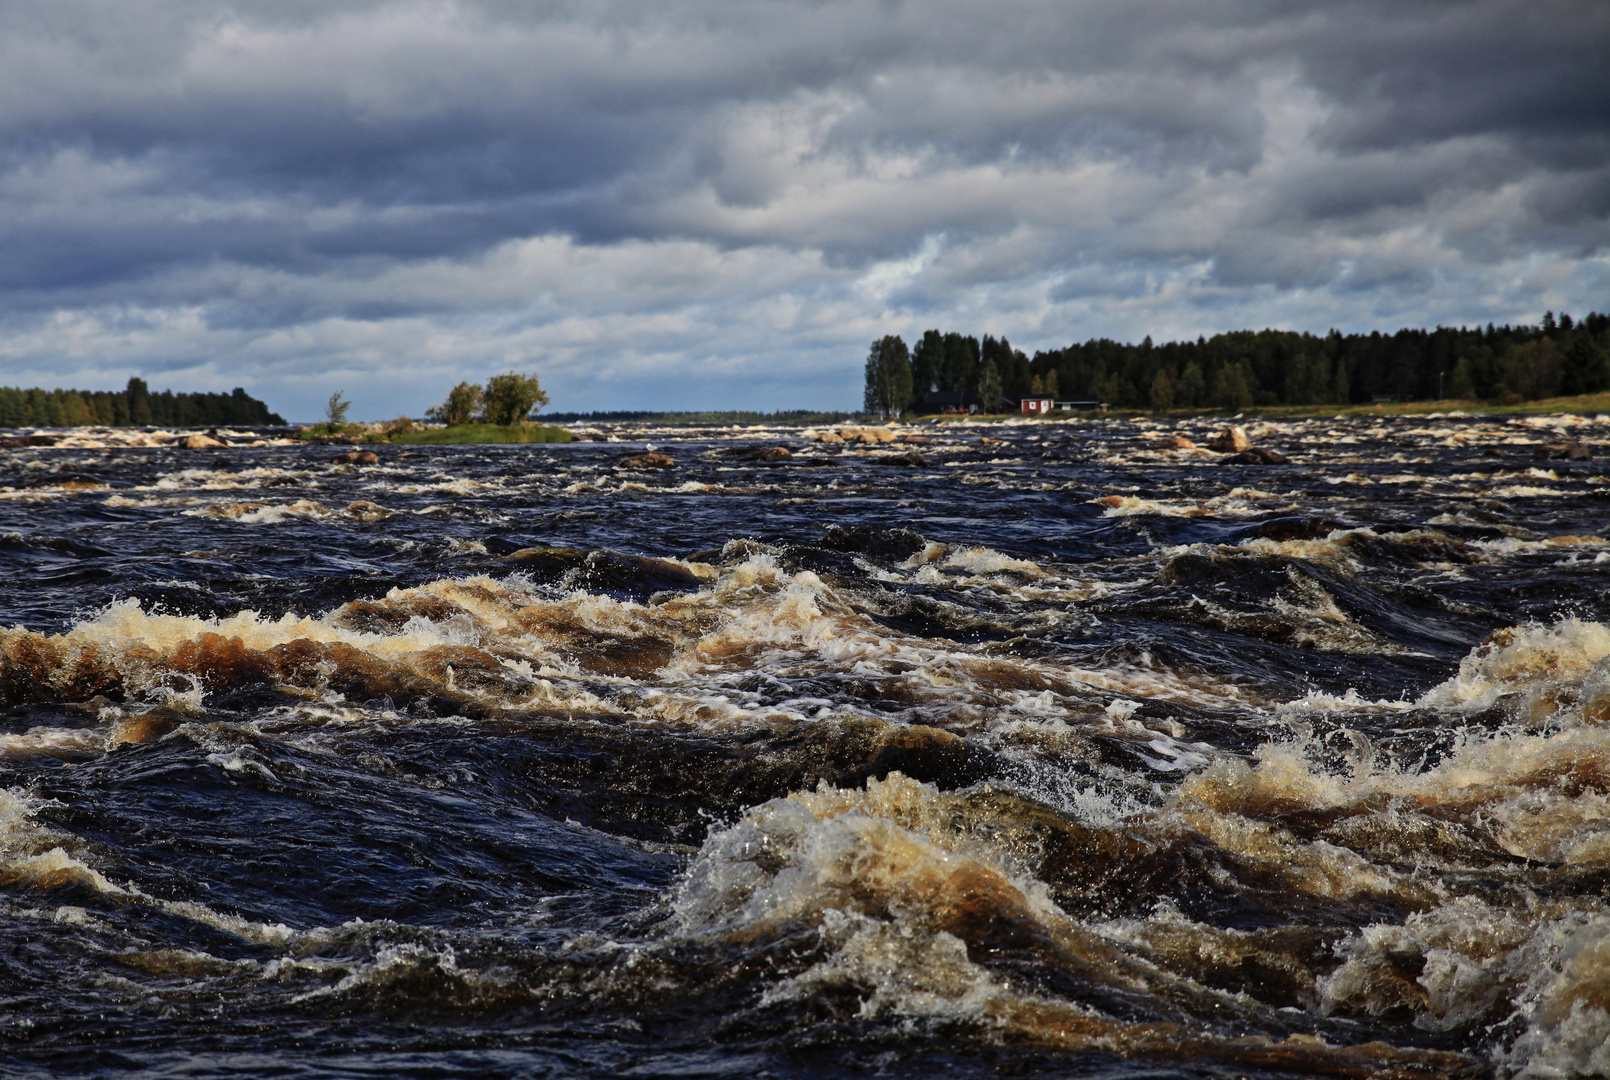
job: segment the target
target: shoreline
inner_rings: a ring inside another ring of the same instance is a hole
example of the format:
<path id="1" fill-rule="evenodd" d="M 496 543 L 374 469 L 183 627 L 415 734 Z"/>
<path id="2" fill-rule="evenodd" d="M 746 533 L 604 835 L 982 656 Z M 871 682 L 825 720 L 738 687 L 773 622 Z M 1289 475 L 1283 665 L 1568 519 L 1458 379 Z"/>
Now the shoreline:
<path id="1" fill-rule="evenodd" d="M 649 419 L 600 421 L 580 431 L 540 424 L 527 425 L 522 438 L 508 438 L 509 431 L 488 425 L 469 425 L 449 437 L 447 428 L 433 428 L 388 434 L 374 430 L 328 435 L 310 435 L 312 427 L 225 427 L 214 425 L 147 427 L 116 427 L 100 425 L 55 428 L 31 427 L 0 429 L 0 449 L 45 448 L 81 449 L 186 447 L 186 442 L 204 433 L 222 446 L 277 446 L 320 442 L 332 445 L 490 445 L 592 441 L 598 427 L 645 425 L 660 427 L 731 427 L 713 418 L 694 424 Z M 1404 417 L 1470 419 L 1550 415 L 1587 417 L 1610 414 L 1610 392 L 1505 404 L 1452 400 L 1359 404 L 1250 407 L 1233 414 L 1227 409 L 1120 410 L 1032 415 L 1013 413 L 973 414 L 906 414 L 893 423 L 902 428 L 922 425 L 1087 422 L 1103 420 L 1202 421 L 1239 421 Z M 811 429 L 825 426 L 782 419 L 771 423 L 738 425 L 742 427 Z M 826 426 L 886 426 L 890 421 L 868 419 Z"/>

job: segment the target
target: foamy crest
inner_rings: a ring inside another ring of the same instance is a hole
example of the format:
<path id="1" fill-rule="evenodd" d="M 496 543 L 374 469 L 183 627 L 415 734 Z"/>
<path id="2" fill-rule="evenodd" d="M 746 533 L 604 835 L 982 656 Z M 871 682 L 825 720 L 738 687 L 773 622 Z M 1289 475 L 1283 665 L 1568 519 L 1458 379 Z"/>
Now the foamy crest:
<path id="1" fill-rule="evenodd" d="M 1526 1076 L 1605 1075 L 1605 1038 L 1610 1032 L 1610 913 L 1601 897 L 1542 899 L 1526 889 L 1458 896 L 1463 874 L 1492 874 L 1511 855 L 1540 874 L 1595 875 L 1610 869 L 1610 729 L 1578 723 L 1542 733 L 1520 729 L 1463 732 L 1446 755 L 1431 768 L 1383 761 L 1360 735 L 1350 771 L 1335 772 L 1315 764 L 1305 743 L 1264 746 L 1254 765 L 1223 758 L 1181 785 L 1177 798 L 1185 822 L 1237 857 L 1278 872 L 1305 890 L 1336 897 L 1369 893 L 1390 898 L 1412 910 L 1404 923 L 1367 926 L 1343 945 L 1341 966 L 1315 984 L 1317 1000 L 1325 1012 L 1378 1018 L 1408 1012 L 1418 1027 L 1434 1031 L 1493 1030 L 1513 1019 L 1525 1030 L 1509 1049 L 1494 1050 L 1507 1070 Z M 1593 664 L 1580 625 L 1535 630 L 1495 651 L 1513 650 L 1489 667 L 1501 672 L 1535 673 L 1541 653 L 1548 671 L 1581 671 Z M 1334 822 L 1304 841 L 1280 822 L 1314 820 Z M 1456 871 L 1453 876 L 1419 876 L 1425 870 Z"/>
<path id="2" fill-rule="evenodd" d="M 662 561 L 654 572 L 679 574 L 691 592 L 662 594 L 649 604 L 573 589 L 534 585 L 522 576 L 445 579 L 346 604 L 317 617 L 290 613 L 274 619 L 249 610 L 218 619 L 173 615 L 121 601 L 62 635 L 0 631 L 0 698 L 84 702 L 95 696 L 164 705 L 169 713 L 197 711 L 200 699 L 185 706 L 174 693 L 208 693 L 245 680 L 264 681 L 333 702 L 389 697 L 395 700 L 458 698 L 478 709 L 555 707 L 592 712 L 630 712 L 645 720 L 725 729 L 853 711 L 880 713 L 963 731 L 985 728 L 1009 711 L 1070 720 L 1087 713 L 1077 700 L 1091 693 L 1242 706 L 1238 689 L 1139 664 L 1084 668 L 1030 658 L 993 656 L 944 639 L 899 634 L 868 612 L 866 600 L 827 583 L 811 571 L 788 572 L 767 552 L 757 551 L 726 569 Z M 780 679 L 855 686 L 854 700 L 778 699 L 733 685 L 758 668 Z M 1014 588 L 1034 567 L 974 550 L 958 558 L 988 573 L 992 588 Z M 153 718 L 119 739 L 134 742 L 166 733 Z M 1042 574 L 1037 587 L 1054 591 L 1064 585 Z"/>
<path id="3" fill-rule="evenodd" d="M 1123 932 L 1109 936 L 1066 916 L 1030 872 L 989 826 L 975 827 L 966 800 L 893 773 L 857 792 L 824 786 L 755 807 L 733 826 L 710 835 L 672 900 L 680 933 L 751 941 L 802 923 L 813 928 L 828 954 L 768 990 L 767 1001 L 809 996 L 824 989 L 854 992 L 862 1017 L 892 1016 L 967 1021 L 983 1030 L 1068 1049 L 1302 1068 L 1357 1068 L 1409 1063 L 1454 1065 L 1446 1055 L 1425 1055 L 1382 1047 L 1338 1048 L 1310 1035 L 1282 1039 L 1212 1035 L 1166 1022 L 1136 1022 L 1107 1015 L 1096 1003 L 1117 996 L 1129 1002 L 1185 1003 L 1229 1019 L 1257 1011 L 1246 999 L 1214 991 L 1160 968 L 1126 946 Z M 1020 987 L 978 958 L 1031 951 L 1093 991 L 1092 1001 L 1053 998 Z"/>
<path id="4" fill-rule="evenodd" d="M 753 808 L 738 824 L 710 835 L 674 897 L 673 906 L 682 933 L 750 936 L 792 922 L 817 927 L 829 955 L 770 990 L 771 1000 L 808 995 L 824 987 L 854 988 L 861 996 L 861 1015 L 964 1019 L 990 1027 L 1003 1026 L 1086 1047 L 1115 1044 L 1127 1025 L 1098 1021 L 1098 1013 L 1075 1003 L 1050 1001 L 1021 992 L 969 958 L 970 945 L 993 928 L 1028 927 L 1055 942 L 1047 944 L 1098 965 L 1102 977 L 1132 992 L 1144 992 L 1150 979 L 1163 977 L 1070 923 L 1006 851 L 970 833 L 958 818 L 960 803 L 897 773 L 858 792 L 822 787 Z"/>
<path id="5" fill-rule="evenodd" d="M 1532 704 L 1542 704 L 1545 710 L 1559 700 L 1556 691 L 1574 695 L 1587 691 L 1597 691 L 1610 677 L 1603 662 L 1610 654 L 1610 626 L 1569 617 L 1550 625 L 1531 624 L 1496 631 L 1461 662 L 1457 675 L 1422 696 L 1422 706 L 1483 710 L 1507 695 L 1526 695 Z M 1601 719 L 1598 708 L 1584 702 L 1591 718 Z"/>
<path id="6" fill-rule="evenodd" d="M 1551 962 L 1538 965 L 1525 989 L 1525 1016 L 1531 1023 L 1502 1061 L 1520 1078 L 1549 1078 L 1575 1076 L 1610 1076 L 1610 914 L 1601 913 L 1586 922 L 1569 921 L 1553 926 Z"/>
<path id="7" fill-rule="evenodd" d="M 1196 502 L 1160 499 L 1118 494 L 1101 497 L 1091 501 L 1106 508 L 1103 517 L 1121 517 L 1139 515 L 1156 515 L 1176 517 L 1226 516 L 1239 517 L 1266 512 L 1277 507 L 1270 504 L 1284 501 L 1284 496 L 1253 488 L 1236 487 L 1224 494 Z"/>
<path id="8" fill-rule="evenodd" d="M 1467 732 L 1434 767 L 1422 768 L 1380 761 L 1363 736 L 1350 776 L 1329 771 L 1311 761 L 1306 743 L 1261 746 L 1256 766 L 1225 758 L 1180 786 L 1182 803 L 1247 818 L 1303 812 L 1354 811 L 1330 830 L 1332 839 L 1367 845 L 1370 838 L 1369 824 L 1387 813 L 1401 833 L 1419 812 L 1435 812 L 1437 822 L 1458 822 L 1493 838 L 1500 850 L 1540 862 L 1585 864 L 1598 857 L 1610 819 L 1606 794 L 1610 789 L 1610 729 L 1579 726 L 1550 734 Z M 1456 846 L 1445 848 L 1441 856 L 1460 866 Z"/>
<path id="9" fill-rule="evenodd" d="M 68 852 L 63 845 L 71 843 L 71 838 L 40 825 L 33 816 L 43 803 L 28 793 L 10 789 L 0 789 L 0 884 L 26 883 L 39 889 L 68 884 L 83 885 L 102 893 L 125 893 L 122 888 L 113 884 L 97 871 Z"/>

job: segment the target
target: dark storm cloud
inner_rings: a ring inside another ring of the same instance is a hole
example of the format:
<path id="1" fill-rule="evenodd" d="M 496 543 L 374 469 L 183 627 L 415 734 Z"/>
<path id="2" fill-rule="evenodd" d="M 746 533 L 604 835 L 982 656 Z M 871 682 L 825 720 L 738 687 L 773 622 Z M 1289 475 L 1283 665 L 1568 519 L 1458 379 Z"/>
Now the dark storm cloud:
<path id="1" fill-rule="evenodd" d="M 966 324 L 1048 344 L 1091 333 L 1162 336 L 1260 322 L 1322 326 L 1535 316 L 1543 306 L 1605 306 L 1610 207 L 1610 6 L 1597 0 L 1305 3 L 1247 0 L 825 2 L 115 2 L 11 2 L 0 12 L 0 360 L 17 373 L 72 371 L 103 382 L 163 360 L 228 382 L 231 363 L 264 388 L 393 367 L 399 386 L 424 385 L 479 358 L 513 362 L 540 351 L 575 392 L 720 369 L 731 386 L 767 387 L 782 369 L 808 370 L 877 329 Z"/>

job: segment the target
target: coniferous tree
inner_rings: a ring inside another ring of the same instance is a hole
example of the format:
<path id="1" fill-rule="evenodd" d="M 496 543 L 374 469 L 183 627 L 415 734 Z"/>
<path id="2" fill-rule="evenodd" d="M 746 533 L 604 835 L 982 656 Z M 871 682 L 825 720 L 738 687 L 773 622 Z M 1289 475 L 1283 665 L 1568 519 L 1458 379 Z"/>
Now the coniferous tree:
<path id="1" fill-rule="evenodd" d="M 1154 375 L 1150 389 L 1150 407 L 1157 411 L 1166 411 L 1174 407 L 1175 387 L 1166 370 L 1160 368 Z"/>
<path id="2" fill-rule="evenodd" d="M 1610 316 L 1593 312 L 1580 319 L 1551 315 L 1534 325 L 1453 327 L 1345 334 L 1333 330 L 1322 336 L 1278 330 L 1234 331 L 1164 344 L 1094 339 L 1025 357 L 1001 338 L 976 339 L 954 332 L 928 331 L 912 357 L 916 389 L 958 393 L 963 404 L 976 402 L 983 359 L 994 363 L 1004 391 L 1027 392 L 1037 386 L 1054 396 L 1096 398 L 1119 408 L 1148 408 L 1160 373 L 1172 382 L 1174 407 L 1243 408 L 1260 405 L 1368 402 L 1374 396 L 1427 399 L 1443 393 L 1498 402 L 1610 388 L 1610 372 L 1598 367 L 1601 354 L 1610 365 Z"/>
<path id="3" fill-rule="evenodd" d="M 127 397 L 130 422 L 138 427 L 151 423 L 150 394 L 147 383 L 142 378 L 130 377 L 125 393 Z"/>
<path id="4" fill-rule="evenodd" d="M 1594 343 L 1586 332 L 1576 332 L 1566 349 L 1561 364 L 1560 390 L 1563 394 L 1574 395 L 1598 392 L 1610 387 L 1610 359 L 1604 348 Z M 1560 325 L 1569 327 L 1570 316 L 1562 313 Z"/>
<path id="5" fill-rule="evenodd" d="M 1250 407 L 1253 403 L 1253 394 L 1246 376 L 1245 367 L 1237 362 L 1223 364 L 1215 374 L 1212 393 L 1213 403 L 1218 406 L 1239 411 Z"/>
<path id="6" fill-rule="evenodd" d="M 1200 366 L 1193 360 L 1185 365 L 1176 388 L 1175 399 L 1178 403 L 1186 407 L 1196 407 L 1204 402 L 1206 387 Z"/>
<path id="7" fill-rule="evenodd" d="M 945 337 L 937 330 L 927 330 L 911 353 L 911 359 L 914 397 L 919 398 L 940 388 L 945 369 Z"/>
<path id="8" fill-rule="evenodd" d="M 979 358 L 979 344 L 977 339 L 956 333 L 948 333 L 943 337 L 944 360 L 939 389 L 946 392 L 961 394 L 962 404 L 970 404 L 974 399 Z"/>

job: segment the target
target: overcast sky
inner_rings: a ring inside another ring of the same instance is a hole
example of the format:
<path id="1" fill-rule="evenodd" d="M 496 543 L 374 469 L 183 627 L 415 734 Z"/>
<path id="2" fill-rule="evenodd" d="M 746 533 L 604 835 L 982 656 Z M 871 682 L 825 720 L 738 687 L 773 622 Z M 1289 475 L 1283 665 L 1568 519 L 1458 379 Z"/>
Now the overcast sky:
<path id="1" fill-rule="evenodd" d="M 291 418 L 315 419 L 331 390 L 344 389 L 363 418 L 419 414 L 458 379 L 535 369 L 558 409 L 856 407 L 868 341 L 935 327 L 1007 336 L 1027 352 L 1098 336 L 1160 340 L 1247 327 L 1361 330 L 1540 318 L 1544 310 L 1610 310 L 1610 1 L 1602 0 L 1318 0 L 959 0 L 358 2 L 354 0 L 0 0 L 0 384 L 118 388 L 134 373 L 172 389 L 248 389 Z"/>

